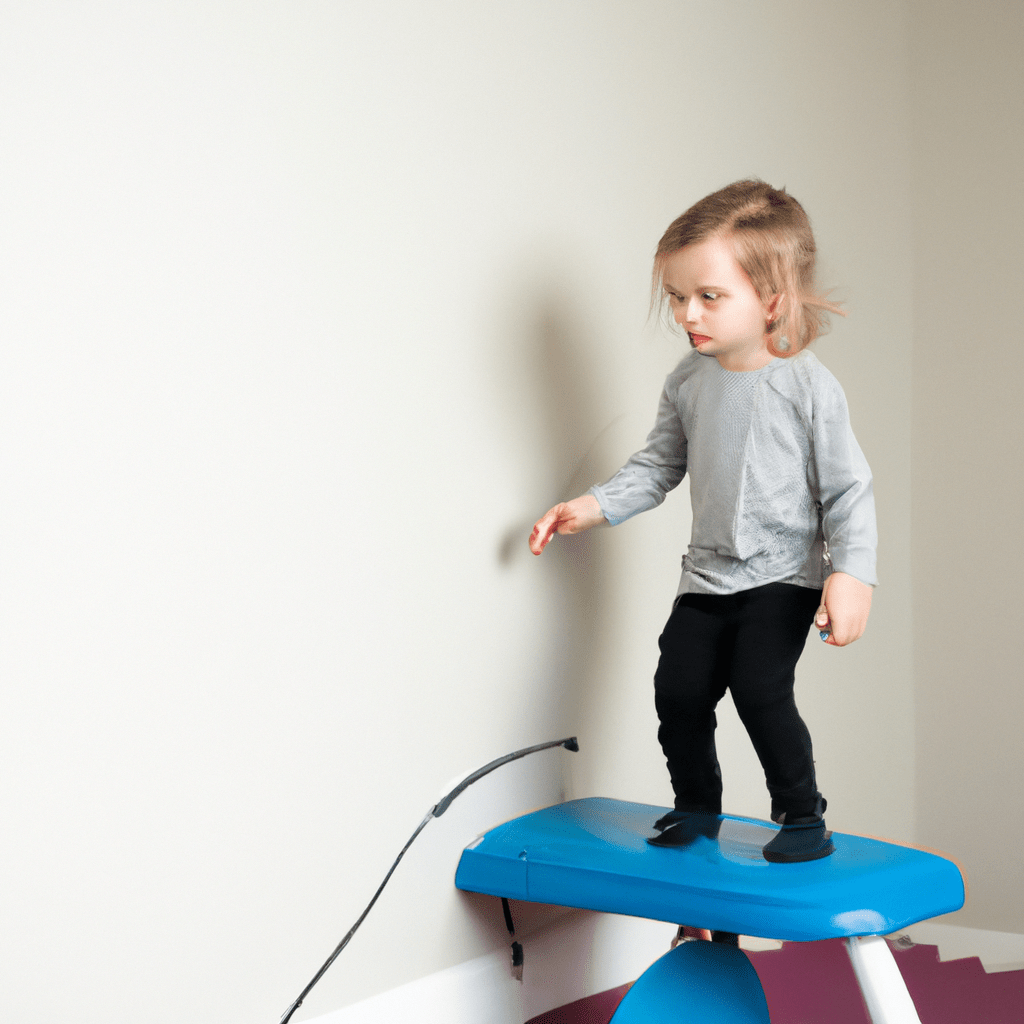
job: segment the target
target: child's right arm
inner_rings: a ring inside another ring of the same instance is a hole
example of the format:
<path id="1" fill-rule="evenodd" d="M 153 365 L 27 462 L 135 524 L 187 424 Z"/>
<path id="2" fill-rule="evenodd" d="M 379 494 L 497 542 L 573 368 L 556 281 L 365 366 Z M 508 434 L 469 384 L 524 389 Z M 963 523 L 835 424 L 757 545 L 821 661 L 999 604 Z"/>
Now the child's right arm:
<path id="1" fill-rule="evenodd" d="M 555 534 L 576 534 L 606 522 L 596 498 L 590 494 L 586 494 L 571 501 L 559 503 L 548 511 L 535 525 L 529 540 L 530 549 L 536 556 L 541 553 Z"/>
<path id="2" fill-rule="evenodd" d="M 660 400 L 655 426 L 648 436 L 646 447 L 633 455 L 615 475 L 594 491 L 600 492 L 600 500 L 593 492 L 559 504 L 550 509 L 535 525 L 529 541 L 531 551 L 538 556 L 555 534 L 574 534 L 604 523 L 616 524 L 638 513 L 655 507 L 663 501 L 667 492 L 679 484 L 686 471 L 687 443 L 674 397 L 681 368 L 687 366 L 690 371 L 697 364 L 685 359 L 669 377 Z"/>

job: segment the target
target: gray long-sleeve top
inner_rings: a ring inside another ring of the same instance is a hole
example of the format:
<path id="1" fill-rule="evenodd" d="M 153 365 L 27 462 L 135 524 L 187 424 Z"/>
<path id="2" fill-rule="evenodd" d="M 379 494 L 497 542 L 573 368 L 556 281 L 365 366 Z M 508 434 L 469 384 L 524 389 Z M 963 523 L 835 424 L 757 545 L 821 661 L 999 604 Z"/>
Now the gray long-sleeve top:
<path id="1" fill-rule="evenodd" d="M 787 359 L 775 358 L 759 371 L 735 372 L 723 369 L 716 359 L 691 351 L 667 377 L 655 425 L 645 444 L 608 482 L 590 489 L 612 526 L 658 505 L 689 471 L 693 519 L 691 543 L 685 556 L 679 592 L 726 594 L 779 581 L 819 589 L 830 570 L 843 571 L 869 585 L 875 585 L 876 528 L 871 472 L 851 429 L 845 396 L 836 378 L 807 350 Z"/>

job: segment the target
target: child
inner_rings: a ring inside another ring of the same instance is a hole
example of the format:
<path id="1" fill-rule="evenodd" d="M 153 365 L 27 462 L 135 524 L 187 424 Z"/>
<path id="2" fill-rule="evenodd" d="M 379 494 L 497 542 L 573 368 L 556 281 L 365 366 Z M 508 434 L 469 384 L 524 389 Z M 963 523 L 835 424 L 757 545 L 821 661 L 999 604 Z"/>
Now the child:
<path id="1" fill-rule="evenodd" d="M 875 578 L 875 521 L 870 470 L 850 428 L 845 397 L 837 381 L 805 347 L 823 330 L 826 313 L 840 311 L 816 292 L 814 276 L 816 248 L 807 215 L 795 198 L 758 180 L 736 182 L 698 202 L 670 226 L 658 245 L 654 267 L 654 295 L 664 294 L 676 323 L 685 329 L 693 349 L 667 377 L 655 425 L 645 444 L 610 480 L 578 498 L 556 505 L 537 522 L 530 539 L 531 550 L 539 555 L 555 533 L 573 534 L 605 522 L 615 525 L 659 504 L 689 471 L 694 526 L 676 601 L 659 643 L 661 654 L 654 681 L 660 738 L 675 795 L 674 810 L 655 823 L 654 845 L 685 845 L 700 835 L 717 836 L 723 786 L 714 743 L 716 705 L 728 688 L 765 771 L 773 818 L 782 828 L 762 851 L 769 862 L 805 861 L 826 856 L 834 850 L 823 816 L 827 803 L 817 788 L 810 736 L 793 700 L 794 670 L 813 621 L 828 644 L 843 647 L 859 638 L 866 626 Z"/>

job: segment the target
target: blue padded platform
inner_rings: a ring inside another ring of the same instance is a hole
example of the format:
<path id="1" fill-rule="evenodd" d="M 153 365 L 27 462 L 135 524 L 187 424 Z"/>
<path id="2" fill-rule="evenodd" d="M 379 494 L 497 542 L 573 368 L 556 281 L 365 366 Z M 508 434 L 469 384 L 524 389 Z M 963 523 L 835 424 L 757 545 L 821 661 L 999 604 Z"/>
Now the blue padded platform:
<path id="1" fill-rule="evenodd" d="M 911 924 L 961 908 L 966 893 L 958 866 L 939 855 L 863 837 L 834 833 L 835 852 L 825 859 L 797 864 L 772 864 L 764 860 L 760 850 L 778 830 L 772 823 L 724 815 L 718 839 L 700 838 L 686 848 L 657 848 L 645 843 L 654 823 L 668 808 L 601 798 L 590 798 L 556 805 L 507 822 L 485 833 L 463 851 L 455 878 L 458 889 L 521 900 L 621 914 L 787 941 L 808 941 L 859 935 L 889 934 Z"/>

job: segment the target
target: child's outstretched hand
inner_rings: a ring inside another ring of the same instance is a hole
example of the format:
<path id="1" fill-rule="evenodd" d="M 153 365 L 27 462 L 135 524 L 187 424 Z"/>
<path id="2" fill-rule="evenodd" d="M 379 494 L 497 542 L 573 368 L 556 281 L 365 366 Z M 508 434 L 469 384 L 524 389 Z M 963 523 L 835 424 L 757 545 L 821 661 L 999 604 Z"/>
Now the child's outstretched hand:
<path id="1" fill-rule="evenodd" d="M 826 579 L 822 594 L 822 602 L 815 616 L 815 628 L 830 633 L 824 641 L 833 646 L 845 646 L 860 638 L 866 627 L 870 611 L 873 588 L 850 575 L 840 572 L 834 572 Z"/>
<path id="2" fill-rule="evenodd" d="M 567 502 L 560 503 L 549 510 L 535 525 L 529 540 L 530 549 L 536 556 L 541 553 L 555 534 L 575 534 L 605 522 L 598 501 L 593 495 L 587 494 Z"/>

